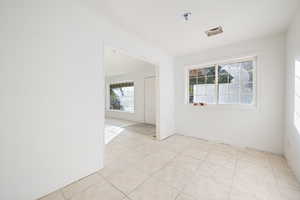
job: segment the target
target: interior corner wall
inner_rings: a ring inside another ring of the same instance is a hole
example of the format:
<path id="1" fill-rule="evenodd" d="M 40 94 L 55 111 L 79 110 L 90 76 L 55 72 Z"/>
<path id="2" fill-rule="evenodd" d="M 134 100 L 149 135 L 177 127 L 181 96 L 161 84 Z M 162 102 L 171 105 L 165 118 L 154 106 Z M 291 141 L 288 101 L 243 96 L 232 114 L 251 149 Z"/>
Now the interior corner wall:
<path id="1" fill-rule="evenodd" d="M 145 122 L 145 85 L 144 87 L 145 78 L 148 77 L 155 76 L 155 66 L 153 66 L 153 70 L 152 71 L 144 72 L 135 72 L 126 74 L 111 76 L 107 76 L 106 79 L 106 105 L 105 116 L 110 118 L 114 118 L 126 120 L 129 120 L 142 123 Z M 109 110 L 109 85 L 112 83 L 125 82 L 128 81 L 133 81 L 134 83 L 134 111 L 133 113 L 118 111 L 113 111 Z"/>
<path id="2" fill-rule="evenodd" d="M 176 133 L 239 146 L 244 147 L 249 147 L 261 150 L 282 154 L 283 150 L 282 137 L 283 139 L 283 104 L 284 88 L 285 36 L 284 34 L 277 35 L 255 40 L 242 42 L 235 44 L 221 47 L 200 52 L 196 54 L 175 58 L 175 89 L 176 87 L 175 96 L 175 129 Z M 185 103 L 185 66 L 192 65 L 198 65 L 255 55 L 257 56 L 257 109 L 252 109 L 226 108 L 226 106 L 205 107 L 194 107 L 193 105 Z"/>
<path id="3" fill-rule="evenodd" d="M 169 68 L 172 63 L 169 56 L 159 49 L 155 48 L 122 29 L 110 21 L 97 10 L 96 6 L 89 6 L 86 1 L 72 0 L 55 0 L 49 1 L 29 0 L 25 1 L 4 0 L 0 2 L 0 91 L 0 122 L 0 199 L 11 200 L 31 200 L 36 199 L 69 184 L 98 170 L 103 166 L 104 130 L 104 98 L 103 45 L 109 43 L 113 46 L 128 50 L 134 55 L 146 58 L 158 64 L 160 69 Z M 174 129 L 170 122 L 174 116 L 170 111 L 173 105 L 171 97 L 168 101 L 159 99 L 162 108 L 159 115 L 166 117 L 167 124 L 161 124 L 162 135 L 170 134 Z M 169 82 L 161 81 L 162 89 L 159 93 L 174 94 Z M 162 73 L 162 79 L 173 79 L 173 74 Z"/>
<path id="4" fill-rule="evenodd" d="M 286 110 L 285 127 L 284 148 L 284 152 L 290 166 L 300 181 L 300 134 L 295 127 L 294 122 L 294 112 L 295 78 L 295 60 L 300 61 L 300 9 L 298 13 L 293 20 L 289 28 L 287 33 L 286 44 L 286 78 L 286 92 L 285 96 L 286 96 L 285 106 Z"/>

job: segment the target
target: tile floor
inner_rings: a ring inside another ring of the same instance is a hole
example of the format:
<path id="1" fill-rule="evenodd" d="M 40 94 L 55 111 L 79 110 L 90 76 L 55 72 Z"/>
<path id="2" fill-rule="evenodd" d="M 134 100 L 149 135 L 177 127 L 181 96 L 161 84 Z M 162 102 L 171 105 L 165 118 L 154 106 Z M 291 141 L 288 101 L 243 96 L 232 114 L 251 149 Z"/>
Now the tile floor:
<path id="1" fill-rule="evenodd" d="M 156 129 L 155 125 L 143 123 L 138 123 L 136 124 L 130 125 L 126 127 L 126 130 L 129 131 L 134 132 L 148 136 L 153 137 L 155 137 L 156 133 Z"/>
<path id="2" fill-rule="evenodd" d="M 123 120 L 111 118 L 106 118 L 105 121 L 105 141 L 106 145 L 108 143 L 116 137 L 123 131 L 124 131 L 124 128 L 130 126 L 137 124 L 137 122 L 130 121 L 126 120 Z"/>
<path id="3" fill-rule="evenodd" d="M 194 138 L 176 135 L 162 141 L 157 141 L 147 135 L 125 129 L 106 146 L 105 159 L 105 167 L 101 170 L 41 199 L 44 200 L 164 200 L 300 200 L 300 185 L 291 171 L 283 157 L 268 153 L 247 149 L 238 148 L 227 145 L 213 143 Z"/>

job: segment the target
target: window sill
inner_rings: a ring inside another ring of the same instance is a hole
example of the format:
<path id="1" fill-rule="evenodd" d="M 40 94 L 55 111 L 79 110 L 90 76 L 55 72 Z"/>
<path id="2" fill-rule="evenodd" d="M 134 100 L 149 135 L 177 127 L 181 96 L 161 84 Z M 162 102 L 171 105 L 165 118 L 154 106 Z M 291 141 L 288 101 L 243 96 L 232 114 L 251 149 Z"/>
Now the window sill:
<path id="1" fill-rule="evenodd" d="M 116 112 L 125 113 L 134 114 L 134 110 L 133 112 L 129 111 L 116 110 L 108 109 L 105 111 L 110 112 Z"/>
<path id="2" fill-rule="evenodd" d="M 192 104 L 188 103 L 187 105 L 190 107 L 194 107 L 199 109 L 208 110 L 224 110 L 229 111 L 243 110 L 256 111 L 258 110 L 258 106 L 254 104 L 255 105 L 250 105 L 232 104 L 209 104 L 202 106 L 196 105 L 196 106 Z"/>

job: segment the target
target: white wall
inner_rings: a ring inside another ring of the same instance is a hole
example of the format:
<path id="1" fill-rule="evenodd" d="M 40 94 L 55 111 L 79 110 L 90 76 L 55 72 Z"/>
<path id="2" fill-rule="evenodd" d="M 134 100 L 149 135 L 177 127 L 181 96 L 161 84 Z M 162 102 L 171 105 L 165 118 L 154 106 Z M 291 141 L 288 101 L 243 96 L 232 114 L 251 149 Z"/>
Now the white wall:
<path id="1" fill-rule="evenodd" d="M 21 1 L 2 0 L 0 4 L 0 108 L 0 199 L 11 200 L 32 200 L 44 195 L 98 170 L 102 167 L 103 161 L 104 88 L 103 61 L 103 45 L 108 44 L 125 49 L 135 55 L 141 56 L 158 64 L 161 78 L 167 80 L 161 82 L 162 86 L 160 92 L 172 96 L 174 89 L 169 80 L 173 78 L 172 69 L 172 59 L 162 52 L 112 24 L 104 17 L 99 15 L 94 12 L 98 1 L 89 0 L 89 5 L 75 1 L 65 0 L 40 1 L 36 0 Z M 160 117 L 168 119 L 167 123 L 161 124 L 160 133 L 162 138 L 173 133 L 173 104 L 169 104 L 170 100 L 160 99 L 161 110 Z"/>
<path id="2" fill-rule="evenodd" d="M 134 121 L 139 122 L 145 122 L 145 99 L 144 101 L 145 93 L 145 86 L 144 81 L 146 77 L 155 76 L 155 66 L 153 66 L 152 69 L 147 72 L 139 72 L 133 73 L 114 76 L 110 76 L 106 77 L 106 109 L 105 116 L 108 117 Z M 122 82 L 124 81 L 133 81 L 134 83 L 134 113 L 115 111 L 113 111 L 109 110 L 109 84 L 118 82 Z"/>
<path id="3" fill-rule="evenodd" d="M 289 164 L 297 176 L 300 181 L 300 134 L 296 129 L 294 125 L 294 83 L 295 79 L 294 78 L 295 60 L 300 61 L 300 11 L 298 14 L 294 19 L 289 28 L 287 35 L 286 45 L 287 57 L 287 71 L 286 75 L 287 80 L 286 87 L 286 109 L 285 132 L 285 137 L 284 152 Z"/>
<path id="4" fill-rule="evenodd" d="M 175 61 L 176 68 L 175 71 L 175 89 L 175 112 L 176 132 L 182 134 L 240 146 L 245 146 L 267 151 L 278 153 L 282 153 L 283 121 L 284 57 L 285 56 L 284 41 L 284 35 L 283 34 L 257 40 L 241 42 L 239 43 L 214 49 L 210 49 L 197 54 L 179 57 Z M 185 73 L 184 66 L 215 62 L 224 60 L 244 57 L 257 55 L 257 84 L 258 96 L 257 101 L 258 105 L 257 109 L 248 110 L 235 107 L 233 108 L 220 105 L 213 107 L 195 107 L 185 103 Z"/>

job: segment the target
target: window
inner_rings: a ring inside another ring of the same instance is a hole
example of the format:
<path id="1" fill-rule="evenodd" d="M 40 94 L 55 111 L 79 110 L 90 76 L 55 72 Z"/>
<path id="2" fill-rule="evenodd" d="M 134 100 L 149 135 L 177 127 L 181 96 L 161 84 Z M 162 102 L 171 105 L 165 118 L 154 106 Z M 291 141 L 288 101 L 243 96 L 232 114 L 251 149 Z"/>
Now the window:
<path id="1" fill-rule="evenodd" d="M 188 72 L 188 99 L 189 103 L 195 103 L 218 104 L 244 104 L 249 105 L 254 104 L 255 98 L 255 64 L 254 59 L 246 59 L 246 60 L 227 63 L 221 64 L 215 64 L 204 67 L 190 69 Z"/>
<path id="2" fill-rule="evenodd" d="M 127 112 L 134 112 L 134 83 L 132 82 L 124 82 L 126 83 L 122 83 L 110 84 L 109 88 L 110 98 L 110 110 L 115 110 Z"/>
<path id="3" fill-rule="evenodd" d="M 295 93 L 294 100 L 294 124 L 299 133 L 300 133 L 300 61 L 295 60 L 295 90 L 294 95 Z"/>

